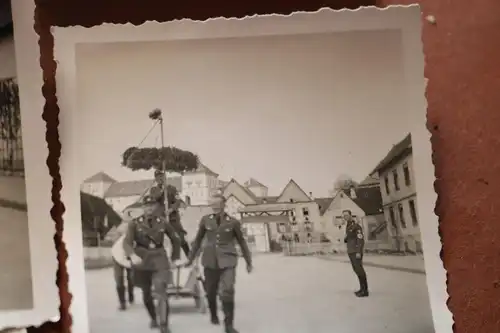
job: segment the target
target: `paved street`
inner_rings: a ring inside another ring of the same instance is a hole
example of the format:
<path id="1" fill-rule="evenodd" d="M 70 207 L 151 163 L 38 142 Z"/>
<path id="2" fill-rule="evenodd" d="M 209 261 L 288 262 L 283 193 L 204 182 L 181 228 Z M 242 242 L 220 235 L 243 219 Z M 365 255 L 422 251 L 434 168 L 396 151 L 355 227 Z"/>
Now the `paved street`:
<path id="1" fill-rule="evenodd" d="M 0 311 L 18 309 L 31 309 L 33 306 L 33 302 L 29 240 L 28 218 L 26 212 L 16 210 L 0 206 L 0 267 L 3 267 L 0 271 Z"/>
<path id="2" fill-rule="evenodd" d="M 366 267 L 371 293 L 370 298 L 358 299 L 351 293 L 359 287 L 349 264 L 339 262 L 329 261 L 311 257 L 282 257 L 282 255 L 270 254 L 268 255 L 256 255 L 254 259 L 255 271 L 250 276 L 245 272 L 243 262 L 239 268 L 237 286 L 236 326 L 243 333 L 303 333 L 307 332 L 322 333 L 357 333 L 361 332 L 380 333 L 434 333 L 424 275 L 372 267 Z M 117 303 L 112 273 L 111 269 L 87 271 L 87 285 L 89 296 L 89 309 L 91 333 L 106 333 L 110 332 L 131 333 L 149 332 L 145 309 L 139 303 L 123 313 L 116 311 Z M 195 313 L 192 300 L 172 300 L 173 313 L 171 322 L 173 333 L 193 333 L 197 332 L 216 333 L 223 332 L 222 327 L 213 327 L 208 324 L 208 316 Z M 140 291 L 136 290 L 137 299 L 140 300 Z"/>

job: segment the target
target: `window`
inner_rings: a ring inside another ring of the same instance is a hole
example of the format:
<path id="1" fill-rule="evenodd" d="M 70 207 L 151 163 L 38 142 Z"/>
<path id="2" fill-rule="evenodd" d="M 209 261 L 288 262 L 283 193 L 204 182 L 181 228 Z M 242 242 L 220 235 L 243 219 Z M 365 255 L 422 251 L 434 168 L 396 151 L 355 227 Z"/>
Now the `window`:
<path id="1" fill-rule="evenodd" d="M 305 230 L 309 232 L 311 232 L 313 229 L 312 223 L 310 222 L 305 222 L 304 225 Z"/>
<path id="2" fill-rule="evenodd" d="M 396 224 L 395 217 L 394 207 L 390 207 L 389 210 L 389 218 L 391 225 L 393 228 L 397 228 Z"/>
<path id="3" fill-rule="evenodd" d="M 407 162 L 403 166 L 404 179 L 406 187 L 411 185 L 411 179 L 409 167 Z"/>
<path id="4" fill-rule="evenodd" d="M 392 171 L 394 184 L 395 190 L 398 191 L 400 190 L 399 182 L 398 173 L 397 169 L 396 169 Z"/>
<path id="5" fill-rule="evenodd" d="M 255 244 L 255 236 L 253 235 L 247 235 L 246 237 L 247 243 L 251 244 Z"/>
<path id="6" fill-rule="evenodd" d="M 400 202 L 398 205 L 399 216 L 401 225 L 403 229 L 407 227 L 404 214 L 404 208 L 402 204 Z"/>
<path id="7" fill-rule="evenodd" d="M 294 199 L 290 199 L 289 201 L 290 203 L 294 203 Z"/>
<path id="8" fill-rule="evenodd" d="M 386 194 L 389 195 L 390 193 L 389 184 L 389 180 L 388 176 L 385 176 L 384 181 Z"/>
<path id="9" fill-rule="evenodd" d="M 422 245 L 420 241 L 415 241 L 415 246 L 416 252 L 420 254 L 423 253 Z"/>
<path id="10" fill-rule="evenodd" d="M 412 221 L 412 225 L 414 226 L 418 226 L 418 219 L 416 209 L 415 201 L 413 200 L 409 200 L 409 205 L 410 213 Z"/>
<path id="11" fill-rule="evenodd" d="M 306 217 L 309 216 L 309 212 L 308 208 L 304 207 L 305 208 L 302 208 L 303 215 Z"/>

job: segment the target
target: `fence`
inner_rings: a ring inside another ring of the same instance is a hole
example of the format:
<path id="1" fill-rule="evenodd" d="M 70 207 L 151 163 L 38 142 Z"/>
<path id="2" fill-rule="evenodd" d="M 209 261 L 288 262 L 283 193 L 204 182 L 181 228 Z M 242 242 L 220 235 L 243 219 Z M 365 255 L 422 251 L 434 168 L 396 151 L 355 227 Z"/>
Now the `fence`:
<path id="1" fill-rule="evenodd" d="M 335 245 L 328 243 L 305 243 L 289 242 L 281 244 L 283 249 L 283 253 L 288 256 L 293 256 L 316 255 L 324 255 L 326 254 L 337 253 Z"/>
<path id="2" fill-rule="evenodd" d="M 11 175 L 24 176 L 24 164 L 22 140 L 21 121 L 18 86 L 15 79 L 11 78 L 9 79 L 0 80 L 0 174 L 9 176 Z"/>

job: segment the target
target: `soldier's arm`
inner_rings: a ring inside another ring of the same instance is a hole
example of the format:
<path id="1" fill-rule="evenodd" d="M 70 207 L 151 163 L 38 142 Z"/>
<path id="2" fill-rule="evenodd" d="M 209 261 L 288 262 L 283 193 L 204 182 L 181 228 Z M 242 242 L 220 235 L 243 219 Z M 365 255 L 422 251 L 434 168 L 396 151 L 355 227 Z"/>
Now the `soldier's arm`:
<path id="1" fill-rule="evenodd" d="M 135 223 L 133 222 L 129 222 L 127 228 L 123 242 L 123 248 L 125 253 L 127 257 L 130 257 L 134 252 L 135 229 Z"/>
<path id="2" fill-rule="evenodd" d="M 251 253 L 249 249 L 246 241 L 243 235 L 241 224 L 239 221 L 235 220 L 235 225 L 234 230 L 235 236 L 240 247 L 242 251 L 243 256 L 247 264 L 247 265 L 251 265 L 252 263 Z"/>
<path id="3" fill-rule="evenodd" d="M 180 259 L 181 242 L 174 229 L 171 225 L 172 224 L 165 222 L 165 233 L 171 241 L 172 247 L 171 260 L 174 261 Z"/>
<path id="4" fill-rule="evenodd" d="M 359 253 L 363 252 L 364 242 L 364 236 L 363 232 L 362 227 L 358 225 L 355 232 L 356 232 L 356 249 Z"/>
<path id="5" fill-rule="evenodd" d="M 191 262 L 194 260 L 197 255 L 199 251 L 206 232 L 205 224 L 205 220 L 206 219 L 202 218 L 199 224 L 198 230 L 194 240 L 192 244 L 192 247 L 190 253 L 188 257 L 188 261 Z"/>

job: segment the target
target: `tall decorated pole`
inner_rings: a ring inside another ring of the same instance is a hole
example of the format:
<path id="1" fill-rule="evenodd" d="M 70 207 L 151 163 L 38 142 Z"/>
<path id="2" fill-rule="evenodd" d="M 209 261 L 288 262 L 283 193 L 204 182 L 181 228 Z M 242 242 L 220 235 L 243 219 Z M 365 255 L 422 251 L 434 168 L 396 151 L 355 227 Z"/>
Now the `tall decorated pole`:
<path id="1" fill-rule="evenodd" d="M 154 109 L 150 114 L 150 118 L 158 120 L 160 125 L 161 150 L 160 157 L 162 161 L 161 165 L 164 183 L 163 185 L 164 197 L 164 202 L 165 216 L 168 222 L 169 218 L 168 209 L 169 208 L 168 195 L 168 189 L 166 179 L 167 179 L 166 170 L 166 159 L 164 155 L 165 151 L 164 128 L 164 120 L 162 115 L 162 111 L 159 109 Z"/>

